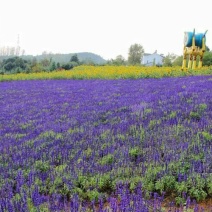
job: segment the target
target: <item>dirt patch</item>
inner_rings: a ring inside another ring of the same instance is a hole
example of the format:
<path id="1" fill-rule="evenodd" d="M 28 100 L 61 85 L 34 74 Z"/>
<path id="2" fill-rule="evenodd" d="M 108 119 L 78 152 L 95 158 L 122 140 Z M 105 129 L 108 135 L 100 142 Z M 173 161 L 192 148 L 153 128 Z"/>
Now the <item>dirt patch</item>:
<path id="1" fill-rule="evenodd" d="M 166 198 L 162 204 L 163 211 L 166 212 L 177 212 L 175 211 L 183 212 L 185 211 L 190 212 L 194 211 L 194 208 L 196 212 L 203 212 L 201 211 L 208 212 L 212 212 L 212 198 L 210 198 L 198 203 L 191 203 L 191 204 L 187 209 L 186 206 L 177 207 L 175 206 L 171 206 L 170 203 L 172 202 L 171 198 Z"/>

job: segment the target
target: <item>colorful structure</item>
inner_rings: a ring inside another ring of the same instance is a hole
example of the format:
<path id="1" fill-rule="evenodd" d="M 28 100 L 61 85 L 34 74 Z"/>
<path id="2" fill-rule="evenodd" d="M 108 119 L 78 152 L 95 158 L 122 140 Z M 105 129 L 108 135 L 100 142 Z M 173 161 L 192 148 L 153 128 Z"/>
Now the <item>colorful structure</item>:
<path id="1" fill-rule="evenodd" d="M 202 60 L 206 47 L 206 36 L 207 31 L 204 33 L 195 34 L 195 28 L 193 32 L 185 32 L 184 37 L 184 42 L 183 59 L 182 70 L 189 69 L 196 69 L 197 67 L 197 56 L 199 56 L 199 59 L 198 68 L 201 68 L 202 66 Z M 187 56 L 189 57 L 188 64 L 187 66 Z"/>

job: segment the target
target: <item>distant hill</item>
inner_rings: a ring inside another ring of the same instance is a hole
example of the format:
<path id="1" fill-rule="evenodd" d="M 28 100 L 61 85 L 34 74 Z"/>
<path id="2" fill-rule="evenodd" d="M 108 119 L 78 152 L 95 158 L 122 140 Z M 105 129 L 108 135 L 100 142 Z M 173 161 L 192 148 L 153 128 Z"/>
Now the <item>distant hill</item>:
<path id="1" fill-rule="evenodd" d="M 71 58 L 74 54 L 77 54 L 79 61 L 87 63 L 92 63 L 90 62 L 97 64 L 103 64 L 107 61 L 100 56 L 96 54 L 88 52 L 79 52 L 81 53 L 77 53 L 61 54 L 44 54 L 35 56 L 31 55 L 27 55 L 21 56 L 20 57 L 27 60 L 37 59 L 35 60 L 40 61 L 44 59 L 51 59 L 57 63 L 61 63 L 61 64 L 69 62 Z M 8 59 L 6 58 L 15 57 L 13 56 L 0 56 L 0 61 L 3 61 L 3 59 Z"/>

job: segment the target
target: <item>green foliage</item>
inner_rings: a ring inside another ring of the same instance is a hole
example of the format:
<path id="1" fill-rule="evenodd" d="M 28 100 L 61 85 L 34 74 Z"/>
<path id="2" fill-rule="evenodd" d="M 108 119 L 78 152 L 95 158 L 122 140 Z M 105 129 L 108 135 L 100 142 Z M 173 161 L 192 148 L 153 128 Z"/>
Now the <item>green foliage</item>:
<path id="1" fill-rule="evenodd" d="M 212 196 L 212 175 L 210 175 L 206 180 L 206 189 L 207 193 L 211 198 Z"/>
<path id="2" fill-rule="evenodd" d="M 153 128 L 161 123 L 161 120 L 150 120 L 148 127 L 149 125 L 149 129 L 151 129 L 152 131 Z"/>
<path id="3" fill-rule="evenodd" d="M 187 194 L 188 188 L 186 181 L 181 181 L 183 182 L 176 182 L 175 187 L 175 189 L 178 196 L 179 194 L 179 196 L 184 192 L 186 192 Z"/>
<path id="4" fill-rule="evenodd" d="M 106 173 L 102 175 L 91 176 L 87 175 L 88 176 L 84 175 L 79 176 L 77 180 L 75 182 L 76 187 L 75 187 L 73 192 L 79 194 L 80 197 L 84 199 L 93 200 L 98 200 L 99 196 L 105 194 L 103 195 L 110 194 L 114 188 L 114 183 L 112 179 L 108 173 Z"/>
<path id="5" fill-rule="evenodd" d="M 88 160 L 92 154 L 92 149 L 91 148 L 87 148 L 84 152 L 84 156 L 85 155 Z"/>
<path id="6" fill-rule="evenodd" d="M 207 194 L 205 190 L 206 185 L 207 185 L 206 183 L 206 179 L 202 178 L 201 177 L 199 174 L 194 174 L 193 176 L 189 177 L 187 181 L 188 193 L 191 198 L 195 198 L 198 201 L 204 200 L 207 196 Z"/>
<path id="7" fill-rule="evenodd" d="M 69 70 L 73 68 L 74 67 L 71 63 L 67 63 L 62 65 L 62 69 L 67 70 Z"/>
<path id="8" fill-rule="evenodd" d="M 128 63 L 131 65 L 141 64 L 141 60 L 143 56 L 144 52 L 144 49 L 142 45 L 138 44 L 134 43 L 136 44 L 131 45 L 129 49 L 128 56 Z"/>
<path id="9" fill-rule="evenodd" d="M 155 185 L 155 189 L 159 191 L 162 195 L 162 192 L 170 193 L 171 192 L 175 189 L 176 180 L 174 176 L 171 176 L 167 175 L 165 176 L 164 176 L 160 179 L 156 181 Z"/>
<path id="10" fill-rule="evenodd" d="M 172 63 L 172 66 L 182 66 L 183 60 L 183 56 L 179 56 L 177 57 L 176 57 Z"/>
<path id="11" fill-rule="evenodd" d="M 168 175 L 163 176 L 158 181 L 156 177 L 158 172 L 159 172 L 160 168 L 159 169 L 149 170 L 147 170 L 145 178 L 143 178 L 142 183 L 144 189 L 150 192 L 154 192 L 156 191 L 160 193 L 161 195 L 164 191 L 166 195 L 171 195 L 171 194 L 175 196 L 175 200 L 177 205 L 183 204 L 186 201 L 183 197 L 183 193 L 187 193 L 192 199 L 196 199 L 198 202 L 204 200 L 208 195 L 212 195 L 212 184 L 211 177 L 205 178 L 207 179 L 203 178 L 198 174 L 193 174 L 193 176 L 189 177 L 186 181 L 178 182 L 176 176 Z"/>
<path id="12" fill-rule="evenodd" d="M 172 62 L 170 58 L 168 57 L 170 56 L 166 56 L 165 58 L 164 56 L 163 62 L 163 66 L 166 67 L 171 67 L 172 66 Z"/>
<path id="13" fill-rule="evenodd" d="M 10 58 L 3 60 L 2 64 L 1 62 L 1 66 L 3 70 L 3 71 L 11 73 L 11 72 L 18 73 L 19 73 L 27 69 L 28 65 L 28 62 L 25 60 L 19 57 L 13 57 L 11 58 Z"/>
<path id="14" fill-rule="evenodd" d="M 79 60 L 77 54 L 75 54 L 71 57 L 70 62 L 74 62 L 78 64 L 79 62 Z"/>
<path id="15" fill-rule="evenodd" d="M 109 174 L 103 174 L 105 175 L 100 175 L 98 179 L 98 187 L 101 193 L 102 192 L 108 192 L 110 193 L 113 189 L 113 185 L 112 180 Z"/>
<path id="16" fill-rule="evenodd" d="M 145 115 L 151 113 L 152 111 L 152 109 L 150 108 L 148 108 L 144 110 L 144 113 Z"/>
<path id="17" fill-rule="evenodd" d="M 137 187 L 139 183 L 142 183 L 142 178 L 139 176 L 134 176 L 136 177 L 131 177 L 130 180 L 130 190 L 132 191 Z"/>
<path id="18" fill-rule="evenodd" d="M 187 201 L 182 197 L 178 196 L 175 198 L 175 202 L 177 206 L 181 206 L 185 204 L 184 203 Z"/>
<path id="19" fill-rule="evenodd" d="M 77 127 L 75 128 L 69 128 L 67 132 L 70 134 L 78 133 L 82 133 L 83 132 L 83 128 L 79 127 L 80 128 Z"/>
<path id="20" fill-rule="evenodd" d="M 44 162 L 44 161 L 39 160 L 35 162 L 35 168 L 36 170 L 41 172 L 45 172 L 49 171 L 50 167 L 49 163 L 48 162 Z"/>
<path id="21" fill-rule="evenodd" d="M 11 71 L 15 66 L 12 62 L 8 62 L 4 65 L 4 69 L 7 71 Z"/>
<path id="22" fill-rule="evenodd" d="M 96 190 L 98 189 L 93 189 L 95 190 L 92 190 L 88 192 L 87 191 L 87 196 L 90 201 L 94 201 L 93 200 L 96 202 L 97 202 L 100 196 L 100 193 Z"/>
<path id="23" fill-rule="evenodd" d="M 43 139 L 46 141 L 50 141 L 50 142 L 54 140 L 57 134 L 58 133 L 53 132 L 55 131 L 49 130 L 51 131 L 46 131 L 42 133 L 38 136 L 38 138 Z"/>
<path id="24" fill-rule="evenodd" d="M 31 66 L 31 72 L 35 73 L 39 73 L 44 71 L 44 70 L 43 66 L 39 63 L 37 63 Z"/>
<path id="25" fill-rule="evenodd" d="M 112 164 L 114 160 L 114 156 L 111 154 L 109 154 L 103 157 L 102 158 L 99 162 L 101 165 L 107 165 Z"/>
<path id="26" fill-rule="evenodd" d="M 64 197 L 68 197 L 66 198 L 70 199 L 71 193 L 70 189 L 69 188 L 66 184 L 62 182 L 63 183 L 59 184 L 59 193 Z"/>
<path id="27" fill-rule="evenodd" d="M 27 205 L 30 212 L 36 212 L 37 211 L 33 204 L 32 200 L 30 199 L 32 198 L 28 198 L 27 201 Z"/>
<path id="28" fill-rule="evenodd" d="M 68 61 L 61 66 L 60 63 L 53 60 L 54 57 L 50 54 L 45 54 L 41 56 L 31 57 L 23 57 L 25 56 L 19 57 L 10 57 L 6 59 L 5 59 L 1 62 L 0 60 L 0 74 L 8 73 L 12 74 L 19 73 L 34 73 L 47 72 L 57 70 L 63 68 L 61 69 L 69 70 L 76 66 L 78 66 L 80 62 L 76 54 L 72 56 L 70 61 Z M 25 59 L 22 58 L 27 58 Z"/>
<path id="29" fill-rule="evenodd" d="M 202 113 L 207 109 L 207 105 L 205 104 L 200 104 L 197 106 L 197 110 L 201 113 Z"/>
<path id="30" fill-rule="evenodd" d="M 141 150 L 137 147 L 133 147 L 135 148 L 131 148 L 129 151 L 129 155 L 133 161 L 137 161 L 135 160 L 139 157 L 138 156 L 142 154 Z"/>
<path id="31" fill-rule="evenodd" d="M 192 110 L 189 115 L 189 116 L 191 119 L 199 121 L 201 118 L 203 114 L 207 108 L 207 105 L 205 104 L 200 104 L 196 106 L 193 112 Z"/>
<path id="32" fill-rule="evenodd" d="M 53 61 L 50 67 L 50 71 L 53 71 L 57 69 L 56 63 L 54 62 Z"/>
<path id="33" fill-rule="evenodd" d="M 163 66 L 166 67 L 170 67 L 174 65 L 172 64 L 174 60 L 175 60 L 177 56 L 176 55 L 172 53 L 172 54 L 169 53 L 168 55 L 164 57 L 163 62 Z"/>
<path id="34" fill-rule="evenodd" d="M 172 111 L 169 116 L 171 118 L 175 118 L 177 114 L 176 111 Z"/>
<path id="35" fill-rule="evenodd" d="M 201 119 L 201 115 L 197 112 L 191 111 L 189 115 L 191 119 L 199 121 Z"/>
<path id="36" fill-rule="evenodd" d="M 35 212 L 39 211 L 40 212 L 50 212 L 50 209 L 48 208 L 48 204 L 46 203 L 39 205 L 39 209 L 33 205 L 33 203 L 30 197 L 29 199 L 28 197 L 27 202 L 27 206 L 29 211 L 31 212 Z"/>
<path id="37" fill-rule="evenodd" d="M 169 163 L 168 168 L 169 173 L 174 176 L 177 177 L 178 173 L 180 173 L 185 174 L 189 172 L 191 164 L 190 166 L 190 164 L 187 160 L 186 162 L 184 158 L 183 159 L 182 158 L 183 162 L 179 161 L 177 162 L 173 162 Z"/>
<path id="38" fill-rule="evenodd" d="M 73 62 L 69 62 L 70 66 L 71 66 L 75 67 L 79 65 L 79 63 L 72 61 Z"/>
<path id="39" fill-rule="evenodd" d="M 52 62 L 55 61 L 56 65 L 57 63 L 64 64 L 70 62 L 70 58 L 74 55 L 73 53 L 63 54 L 56 53 L 56 54 L 46 52 L 45 54 L 35 56 L 29 55 L 25 55 L 19 56 L 23 59 L 29 61 L 36 60 L 36 63 L 40 63 L 42 59 L 47 59 Z M 77 53 L 77 56 L 80 62 L 80 63 L 87 64 L 89 61 L 96 65 L 97 64 L 105 64 L 106 62 L 106 60 L 102 58 L 102 57 L 96 54 L 89 52 L 79 52 L 81 53 Z M 11 57 L 13 56 L 1 56 L 0 54 L 0 62 Z"/>
<path id="40" fill-rule="evenodd" d="M 207 141 L 212 141 L 212 134 L 211 134 L 208 132 L 204 131 L 203 133 L 202 131 L 203 138 Z"/>
<path id="41" fill-rule="evenodd" d="M 202 189 L 197 189 L 195 186 L 190 189 L 189 190 L 189 194 L 191 198 L 195 198 L 198 202 L 205 199 L 207 197 L 207 193 Z"/>
<path id="42" fill-rule="evenodd" d="M 126 63 L 127 63 L 125 59 L 122 55 L 118 55 L 115 59 L 112 59 L 107 62 L 107 64 L 112 65 L 121 66 L 122 65 L 126 65 Z"/>
<path id="43" fill-rule="evenodd" d="M 146 171 L 145 175 L 142 180 L 142 187 L 143 187 L 145 191 L 147 191 L 145 195 L 146 195 L 147 199 L 149 196 L 148 192 L 154 192 L 156 191 L 155 184 L 157 180 L 157 175 L 162 171 L 162 167 L 152 167 L 150 165 Z"/>
<path id="44" fill-rule="evenodd" d="M 105 140 L 106 139 L 110 136 L 111 132 L 110 130 L 105 130 L 104 132 L 100 134 L 100 136 L 101 140 Z"/>
<path id="45" fill-rule="evenodd" d="M 67 165 L 68 164 L 63 164 L 55 167 L 55 171 L 61 173 L 66 169 Z"/>
<path id="46" fill-rule="evenodd" d="M 212 52 L 210 51 L 206 52 L 208 51 L 206 51 L 203 57 L 203 65 L 206 66 L 211 66 L 212 64 Z"/>
<path id="47" fill-rule="evenodd" d="M 47 70 L 51 63 L 51 59 L 50 59 L 45 58 L 40 61 L 40 62 L 44 69 Z"/>

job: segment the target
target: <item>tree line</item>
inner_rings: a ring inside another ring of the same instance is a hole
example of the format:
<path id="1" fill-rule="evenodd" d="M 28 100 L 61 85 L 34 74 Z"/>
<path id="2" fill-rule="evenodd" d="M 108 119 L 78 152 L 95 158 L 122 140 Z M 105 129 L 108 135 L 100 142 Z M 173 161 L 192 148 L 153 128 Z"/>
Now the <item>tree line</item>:
<path id="1" fill-rule="evenodd" d="M 60 64 L 58 61 L 57 63 L 51 59 L 45 58 L 40 61 L 39 61 L 35 58 L 28 60 L 24 59 L 21 57 L 16 56 L 7 58 L 2 61 L 0 61 L 0 74 L 5 74 L 26 73 L 33 73 L 46 72 L 50 72 L 56 70 L 69 70 L 76 66 L 81 65 L 83 64 L 79 60 L 77 54 L 75 54 L 69 59 L 71 60 L 67 63 Z"/>
<path id="2" fill-rule="evenodd" d="M 72 55 L 69 61 L 65 63 L 56 62 L 47 54 L 43 59 L 38 61 L 35 56 L 31 59 L 25 59 L 19 56 L 20 52 L 20 48 L 16 49 L 12 48 L 13 49 L 7 49 L 7 54 L 15 57 L 10 57 L 0 62 L 0 74 L 11 73 L 22 73 L 20 72 L 29 73 L 48 72 L 56 70 L 70 70 L 76 66 L 84 64 L 95 65 L 100 65 L 90 61 L 80 61 L 77 54 Z M 118 55 L 115 59 L 107 60 L 103 65 L 142 65 L 141 61 L 144 54 L 144 49 L 142 45 L 136 43 L 131 45 L 128 52 L 128 59 L 126 60 L 122 55 Z M 164 57 L 163 62 L 163 66 L 182 66 L 183 56 L 178 56 L 172 53 L 170 53 Z M 203 59 L 203 66 L 212 66 L 212 52 L 207 46 Z M 0 49 L 3 52 L 4 49 Z M 12 52 L 12 55 L 9 54 Z"/>
<path id="3" fill-rule="evenodd" d="M 183 56 L 178 56 L 172 53 L 169 53 L 169 54 L 165 56 L 163 62 L 163 66 L 169 67 L 174 66 L 181 66 L 183 61 Z M 204 53 L 203 60 L 203 65 L 206 66 L 211 66 L 212 64 L 212 51 L 208 48 L 210 47 L 206 46 L 206 52 Z M 197 62 L 199 61 L 199 57 L 197 57 Z"/>
<path id="4" fill-rule="evenodd" d="M 143 46 L 139 44 L 134 44 L 130 46 L 128 53 L 128 60 L 124 60 L 126 59 L 121 55 L 119 55 L 114 59 L 112 59 L 108 61 L 108 64 L 115 65 L 141 65 L 141 62 L 145 51 L 144 50 Z M 177 56 L 177 55 L 172 53 L 168 53 L 163 59 L 163 66 L 165 67 L 178 66 L 182 66 L 183 58 L 183 56 Z M 210 51 L 209 47 L 206 46 L 206 51 L 203 57 L 203 65 L 206 66 L 211 66 L 212 64 L 212 51 Z M 197 60 L 199 59 L 198 57 Z"/>

